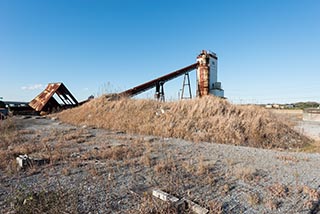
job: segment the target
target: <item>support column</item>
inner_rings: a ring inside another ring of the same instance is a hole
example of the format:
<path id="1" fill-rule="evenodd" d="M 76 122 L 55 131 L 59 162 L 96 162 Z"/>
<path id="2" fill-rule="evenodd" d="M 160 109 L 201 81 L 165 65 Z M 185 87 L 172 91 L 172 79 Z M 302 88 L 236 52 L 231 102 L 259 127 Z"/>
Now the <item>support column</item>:
<path id="1" fill-rule="evenodd" d="M 185 73 L 182 87 L 181 95 L 180 99 L 192 99 L 191 85 L 190 82 L 189 73 L 187 73 L 189 72 Z M 184 95 L 184 91 L 186 86 L 188 87 L 189 97 L 185 96 Z"/>

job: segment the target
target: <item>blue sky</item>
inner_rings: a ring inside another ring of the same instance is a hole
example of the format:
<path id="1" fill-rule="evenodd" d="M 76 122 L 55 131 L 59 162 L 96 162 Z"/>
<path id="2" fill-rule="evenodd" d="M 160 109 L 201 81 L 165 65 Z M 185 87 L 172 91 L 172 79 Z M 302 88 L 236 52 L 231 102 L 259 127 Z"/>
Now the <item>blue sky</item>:
<path id="1" fill-rule="evenodd" d="M 77 99 L 82 100 L 91 95 L 124 90 L 194 63 L 197 55 L 204 49 L 216 52 L 218 56 L 218 78 L 222 83 L 226 95 L 232 102 L 241 103 L 253 102 L 255 103 L 309 101 L 320 101 L 320 1 L 314 0 L 210 0 L 197 1 L 187 0 L 163 0 L 159 1 L 135 0 L 122 1 L 114 0 L 105 1 L 91 0 L 0 0 L 0 96 L 7 100 L 31 101 L 49 82 L 64 82 Z M 183 77 L 165 84 L 166 98 L 176 99 L 182 84 Z M 191 73 L 193 92 L 195 89 L 195 72 Z M 139 97 L 153 97 L 153 91 L 151 90 Z"/>

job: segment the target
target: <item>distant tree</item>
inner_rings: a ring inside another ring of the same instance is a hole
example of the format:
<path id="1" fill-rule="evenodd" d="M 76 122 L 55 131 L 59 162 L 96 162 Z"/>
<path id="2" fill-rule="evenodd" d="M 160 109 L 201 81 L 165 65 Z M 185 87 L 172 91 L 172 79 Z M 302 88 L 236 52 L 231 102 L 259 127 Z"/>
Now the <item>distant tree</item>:
<path id="1" fill-rule="evenodd" d="M 299 109 L 312 108 L 317 108 L 319 105 L 319 103 L 315 102 L 298 102 L 294 104 L 295 108 Z"/>

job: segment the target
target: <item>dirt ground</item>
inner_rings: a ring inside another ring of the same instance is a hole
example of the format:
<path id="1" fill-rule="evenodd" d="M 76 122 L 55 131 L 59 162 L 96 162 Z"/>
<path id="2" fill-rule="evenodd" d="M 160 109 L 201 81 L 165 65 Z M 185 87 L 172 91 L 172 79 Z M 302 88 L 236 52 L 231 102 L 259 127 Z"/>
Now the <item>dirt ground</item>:
<path id="1" fill-rule="evenodd" d="M 319 141 L 320 139 L 320 122 L 310 121 L 299 121 L 295 128 L 297 130 L 305 135 L 306 135 L 315 140 Z"/>
<path id="2" fill-rule="evenodd" d="M 50 163 L 39 166 L 33 166 L 25 170 L 16 171 L 13 159 L 6 169 L 0 171 L 0 204 L 2 213 L 179 213 L 173 207 L 151 196 L 151 190 L 160 189 L 180 198 L 187 198 L 206 208 L 212 213 L 320 213 L 320 154 L 316 153 L 290 152 L 217 144 L 211 142 L 195 143 L 177 139 L 148 136 L 130 135 L 123 132 L 112 132 L 92 127 L 77 127 L 65 124 L 53 119 L 38 117 L 15 117 L 23 141 L 19 148 L 30 147 L 29 151 L 20 149 L 21 152 L 27 151 L 30 156 L 50 159 Z M 300 120 L 298 115 L 295 122 L 297 130 L 316 139 L 319 137 L 320 123 L 311 123 Z M 181 213 L 193 213 L 186 210 Z M 11 147 L 7 150 L 16 149 Z"/>
<path id="3" fill-rule="evenodd" d="M 284 119 L 292 121 L 294 124 L 294 128 L 299 132 L 315 140 L 319 141 L 320 139 L 320 120 L 319 122 L 315 121 L 304 121 L 303 118 L 303 111 L 301 110 L 270 110 L 274 113 L 278 114 L 279 116 L 284 117 Z"/>

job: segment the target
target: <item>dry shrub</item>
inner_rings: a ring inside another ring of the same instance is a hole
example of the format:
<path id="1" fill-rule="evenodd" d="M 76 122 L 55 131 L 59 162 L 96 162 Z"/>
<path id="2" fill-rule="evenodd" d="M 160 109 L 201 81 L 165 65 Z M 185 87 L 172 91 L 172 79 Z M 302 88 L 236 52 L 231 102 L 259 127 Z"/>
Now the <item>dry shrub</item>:
<path id="1" fill-rule="evenodd" d="M 20 135 L 26 135 L 31 134 L 35 134 L 36 131 L 35 130 L 27 129 L 21 129 L 23 130 L 19 130 L 18 133 Z"/>
<path id="2" fill-rule="evenodd" d="M 316 153 L 320 153 L 320 140 L 318 140 L 314 141 L 312 144 L 306 145 L 303 149 L 302 147 L 301 151 L 306 152 Z"/>
<path id="3" fill-rule="evenodd" d="M 271 195 L 279 198 L 283 198 L 287 196 L 289 194 L 289 190 L 287 186 L 283 184 L 277 183 L 273 184 L 273 185 L 268 187 L 269 192 L 270 190 Z"/>
<path id="4" fill-rule="evenodd" d="M 189 160 L 185 161 L 182 163 L 182 166 L 186 172 L 190 173 L 194 173 L 196 169 L 196 168 L 195 164 L 191 163 L 193 162 Z"/>
<path id="5" fill-rule="evenodd" d="M 233 172 L 234 174 L 237 178 L 247 182 L 253 181 L 258 175 L 258 171 L 255 169 L 247 167 L 238 167 L 240 168 L 235 168 L 234 172 Z"/>
<path id="6" fill-rule="evenodd" d="M 280 156 L 276 156 L 276 158 L 283 161 L 287 163 L 292 162 L 296 163 L 300 161 L 294 156 L 284 155 L 278 155 Z"/>
<path id="7" fill-rule="evenodd" d="M 311 188 L 307 186 L 303 186 L 303 193 L 308 195 L 310 199 L 310 200 L 315 201 L 319 201 L 320 199 L 320 192 L 316 189 Z"/>
<path id="8" fill-rule="evenodd" d="M 154 166 L 154 171 L 160 174 L 168 174 L 172 172 L 172 171 L 176 171 L 176 167 L 177 167 L 174 160 L 170 158 L 168 159 L 166 159 L 161 161 Z"/>
<path id="9" fill-rule="evenodd" d="M 76 206 L 76 194 L 65 191 L 60 190 L 52 191 L 46 191 L 36 192 L 32 190 L 28 192 L 16 192 L 15 198 L 12 201 L 14 213 L 32 213 L 36 214 L 45 213 L 55 214 L 62 213 L 77 213 Z"/>
<path id="10" fill-rule="evenodd" d="M 2 150 L 6 150 L 11 145 L 16 145 L 21 143 L 22 141 L 23 143 L 23 139 L 19 133 L 18 129 L 16 126 L 15 122 L 11 119 L 10 118 L 4 121 L 0 121 L 0 149 Z"/>
<path id="11" fill-rule="evenodd" d="M 280 204 L 280 202 L 273 198 L 268 198 L 270 199 L 266 200 L 265 205 L 268 209 L 273 210 L 275 210 L 279 208 Z"/>
<path id="12" fill-rule="evenodd" d="M 87 130 L 79 129 L 73 129 L 61 131 L 61 130 L 52 129 L 48 135 L 42 136 L 33 130 L 24 129 L 23 127 L 17 126 L 17 122 L 12 118 L 5 121 L 1 121 L 0 126 L 0 169 L 7 173 L 11 174 L 16 172 L 16 157 L 25 154 L 34 158 L 38 158 L 49 159 L 51 164 L 55 164 L 60 161 L 68 159 L 76 148 L 76 144 L 93 136 Z M 32 173 L 32 169 L 30 167 L 27 172 Z M 31 135 L 33 136 L 26 136 Z"/>
<path id="13" fill-rule="evenodd" d="M 63 169 L 62 167 L 61 173 L 65 176 L 67 176 L 71 174 L 71 169 L 68 167 L 64 167 Z"/>
<path id="14" fill-rule="evenodd" d="M 171 214 L 175 214 L 182 213 L 171 203 L 162 201 L 153 197 L 152 195 L 148 194 L 145 193 L 143 197 L 140 200 L 140 202 L 138 208 L 131 210 L 127 213 L 137 214 L 135 213 L 144 214 L 148 213 L 157 214 L 164 214 L 162 213 Z"/>
<path id="15" fill-rule="evenodd" d="M 70 109 L 62 112 L 57 115 L 60 120 L 70 123 L 80 125 L 94 126 L 116 131 L 124 131 L 130 133 L 135 133 L 168 137 L 175 137 L 198 142 L 203 141 L 241 145 L 266 148 L 288 148 L 301 147 L 310 141 L 310 140 L 294 131 L 289 125 L 280 120 L 272 113 L 260 107 L 254 106 L 242 106 L 232 105 L 226 100 L 211 96 L 203 97 L 205 98 L 163 103 L 151 100 L 144 100 L 124 99 L 117 101 L 108 101 L 104 96 L 91 101 L 77 108 Z"/>
<path id="16" fill-rule="evenodd" d="M 222 214 L 223 212 L 223 204 L 220 202 L 216 200 L 213 200 L 208 203 L 209 207 L 209 213 L 212 214 Z"/>
<path id="17" fill-rule="evenodd" d="M 16 171 L 15 167 L 16 161 L 15 159 L 18 155 L 34 153 L 43 150 L 43 146 L 38 144 L 31 140 L 30 142 L 25 139 L 23 135 L 33 133 L 33 131 L 29 131 L 25 130 L 20 131 L 15 122 L 12 118 L 0 122 L 0 169 L 9 173 Z"/>
<path id="18" fill-rule="evenodd" d="M 82 143 L 86 141 L 89 137 L 90 138 L 94 136 L 87 131 L 88 130 L 82 129 L 78 129 L 74 130 L 71 130 L 66 133 L 62 136 L 61 137 L 60 141 L 65 142 L 69 142 L 67 141 L 74 143 Z"/>
<path id="19" fill-rule="evenodd" d="M 223 194 L 224 195 L 228 194 L 232 188 L 233 187 L 229 184 L 228 183 L 224 184 L 224 185 L 220 187 L 220 190 Z"/>
<path id="20" fill-rule="evenodd" d="M 109 146 L 102 148 L 98 150 L 91 150 L 87 152 L 82 155 L 82 158 L 88 160 L 92 159 L 96 159 L 103 160 L 103 159 L 119 161 L 126 160 L 130 160 L 143 156 L 144 151 L 142 147 L 131 146 L 125 145 L 117 145 L 115 146 Z"/>
<path id="21" fill-rule="evenodd" d="M 27 154 L 27 155 L 35 153 L 44 151 L 45 149 L 45 148 L 44 144 L 41 144 L 37 142 L 29 141 L 27 141 L 25 142 L 15 146 L 14 147 L 10 149 L 10 153 L 14 156 L 17 156 L 23 154 Z"/>
<path id="22" fill-rule="evenodd" d="M 248 203 L 253 206 L 256 205 L 258 205 L 261 201 L 261 199 L 258 193 L 249 193 L 247 199 Z"/>
<path id="23" fill-rule="evenodd" d="M 140 163 L 147 167 L 151 167 L 153 164 L 152 158 L 151 158 L 150 154 L 145 154 L 141 157 L 140 162 Z"/>
<path id="24" fill-rule="evenodd" d="M 132 154 L 132 150 L 128 147 L 124 145 L 118 145 L 120 146 L 115 146 L 106 151 L 107 152 L 103 155 L 109 159 L 116 160 L 121 160 L 126 159 L 127 156 L 132 156 L 129 154 Z"/>
<path id="25" fill-rule="evenodd" d="M 208 174 L 210 170 L 210 166 L 207 164 L 205 162 L 203 157 L 201 157 L 200 156 L 199 161 L 197 165 L 197 173 L 195 174 L 200 175 L 204 175 Z"/>

